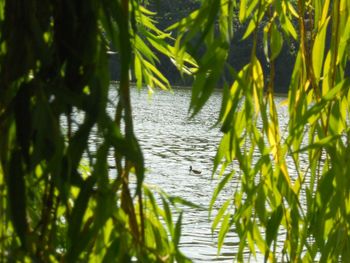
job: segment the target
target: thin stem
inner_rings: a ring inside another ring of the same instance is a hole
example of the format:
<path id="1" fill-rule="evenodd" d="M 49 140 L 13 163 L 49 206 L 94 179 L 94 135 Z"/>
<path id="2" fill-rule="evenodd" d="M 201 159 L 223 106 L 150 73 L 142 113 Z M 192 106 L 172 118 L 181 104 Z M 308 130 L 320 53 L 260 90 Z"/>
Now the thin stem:
<path id="1" fill-rule="evenodd" d="M 129 0 L 121 0 L 121 10 L 122 16 L 119 21 L 121 57 L 121 71 L 120 90 L 119 94 L 120 98 L 120 108 L 117 107 L 117 113 L 120 117 L 121 109 L 124 111 L 125 131 L 125 136 L 127 141 L 132 142 L 135 138 L 133 128 L 132 109 L 131 105 L 130 92 L 129 71 L 131 62 L 131 47 L 129 23 Z M 130 217 L 130 222 L 137 236 L 139 237 L 136 216 L 128 184 L 129 171 L 133 163 L 127 160 L 126 159 L 124 171 L 120 173 L 122 181 L 122 206 L 129 215 Z M 141 204 L 140 208 L 141 230 L 141 241 L 144 241 L 144 224 L 142 204 L 142 192 L 138 190 L 137 195 Z M 117 168 L 120 167 L 117 160 Z M 116 119 L 117 123 L 119 121 L 117 117 Z M 141 187 L 137 188 L 141 190 Z"/>

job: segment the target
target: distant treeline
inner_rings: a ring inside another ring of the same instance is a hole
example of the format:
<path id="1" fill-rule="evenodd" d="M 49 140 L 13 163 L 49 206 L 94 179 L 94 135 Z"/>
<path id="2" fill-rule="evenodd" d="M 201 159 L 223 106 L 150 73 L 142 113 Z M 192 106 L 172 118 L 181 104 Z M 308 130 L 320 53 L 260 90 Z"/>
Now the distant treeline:
<path id="1" fill-rule="evenodd" d="M 222 86 L 223 82 L 231 83 L 232 77 L 228 70 L 229 66 L 239 71 L 245 65 L 249 63 L 253 44 L 252 37 L 242 40 L 247 25 L 241 25 L 237 19 L 233 19 L 234 36 L 231 42 L 227 70 L 218 86 Z M 158 22 L 159 28 L 163 30 L 186 16 L 199 5 L 199 1 L 193 0 L 179 0 L 175 1 L 167 0 L 160 1 L 154 0 L 150 0 L 147 7 L 158 14 L 155 17 Z M 284 41 L 282 50 L 275 62 L 275 91 L 280 93 L 287 92 L 296 54 L 298 48 L 295 44 L 292 39 Z M 176 68 L 169 59 L 158 53 L 160 61 L 159 69 L 168 79 L 172 85 L 190 85 L 192 81 L 190 77 L 186 76 L 181 76 Z M 257 56 L 261 62 L 264 71 L 268 73 L 268 64 L 265 57 L 263 49 L 263 26 L 260 24 L 259 41 L 259 46 L 257 52 Z M 118 54 L 110 55 L 111 80 L 119 80 L 119 69 Z M 198 58 L 200 54 L 190 54 Z M 201 53 L 200 50 L 195 52 Z"/>

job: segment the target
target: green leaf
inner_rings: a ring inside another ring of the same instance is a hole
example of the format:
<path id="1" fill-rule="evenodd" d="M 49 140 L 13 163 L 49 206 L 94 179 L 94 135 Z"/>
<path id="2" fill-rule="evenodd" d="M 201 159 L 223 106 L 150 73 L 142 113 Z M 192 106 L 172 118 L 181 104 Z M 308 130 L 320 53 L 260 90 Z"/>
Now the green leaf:
<path id="1" fill-rule="evenodd" d="M 25 248 L 27 247 L 27 243 L 28 223 L 26 217 L 26 190 L 24 178 L 25 172 L 23 166 L 20 150 L 15 150 L 11 155 L 9 162 L 9 174 L 6 176 L 8 188 L 8 198 L 9 203 L 10 213 L 14 227 L 19 238 L 20 238 L 22 247 Z"/>
<path id="2" fill-rule="evenodd" d="M 149 60 L 152 65 L 153 63 L 154 65 L 155 61 L 159 62 L 158 58 L 155 55 L 142 39 L 137 35 L 135 37 L 135 44 L 134 42 L 135 47 L 138 51 L 143 56 L 148 60 Z"/>
<path id="3" fill-rule="evenodd" d="M 247 6 L 247 0 L 241 0 L 240 2 L 239 15 L 239 19 L 242 24 L 245 20 L 247 16 L 246 14 Z"/>
<path id="4" fill-rule="evenodd" d="M 295 40 L 298 39 L 298 35 L 292 23 L 288 17 L 284 14 L 282 14 L 280 18 L 280 20 L 283 30 L 294 38 Z"/>
<path id="5" fill-rule="evenodd" d="M 271 60 L 273 60 L 277 58 L 281 51 L 283 46 L 283 39 L 281 34 L 277 28 L 275 24 L 273 24 L 271 28 Z"/>
<path id="6" fill-rule="evenodd" d="M 312 62 L 315 76 L 318 81 L 320 79 L 323 63 L 324 56 L 325 52 L 326 36 L 327 29 L 330 18 L 328 18 L 319 30 L 319 31 L 315 38 L 313 47 L 312 52 Z"/>
<path id="7" fill-rule="evenodd" d="M 135 167 L 135 169 L 137 180 L 136 194 L 141 193 L 142 183 L 143 183 L 145 170 L 144 165 L 144 160 L 141 148 L 135 136 L 132 136 L 127 138 L 123 138 L 120 131 L 113 121 L 108 116 L 104 116 L 104 120 L 100 123 L 105 132 L 104 135 L 106 139 L 111 143 L 111 146 L 114 146 L 117 152 L 123 156 L 125 156 L 128 160 L 132 162 Z"/>
<path id="8" fill-rule="evenodd" d="M 247 84 L 245 80 L 247 77 L 248 72 L 250 67 L 247 64 L 238 74 L 233 70 L 231 71 L 235 79 L 235 80 L 231 87 L 230 92 L 230 96 L 227 103 L 225 104 L 226 108 L 222 109 L 223 115 L 222 113 L 221 121 L 223 122 L 221 130 L 222 132 L 227 133 L 232 127 L 232 126 L 236 124 L 238 117 L 237 117 L 239 110 L 239 104 L 243 96 L 243 92 L 248 84 Z M 239 123 L 243 126 L 245 124 Z M 236 133 L 239 134 L 239 132 Z"/>
<path id="9" fill-rule="evenodd" d="M 309 150 L 315 149 L 319 149 L 333 145 L 333 142 L 337 140 L 342 136 L 339 135 L 330 135 L 317 141 L 302 148 L 292 153 L 298 153 L 303 152 Z"/>
<path id="10" fill-rule="evenodd" d="M 89 200 L 93 192 L 93 188 L 96 181 L 95 177 L 89 176 L 84 182 L 80 191 L 77 199 L 74 203 L 74 207 L 71 214 L 70 219 L 69 217 L 68 232 L 69 246 L 67 256 L 68 260 L 74 261 L 78 258 L 84 247 L 80 246 L 81 230 L 83 223 L 83 218 L 85 214 L 86 208 L 87 210 Z"/>
<path id="11" fill-rule="evenodd" d="M 317 120 L 317 116 L 329 101 L 333 100 L 338 94 L 344 90 L 342 89 L 348 89 L 350 80 L 346 78 L 329 91 L 325 96 L 323 96 L 321 100 L 315 104 L 309 109 L 306 112 L 302 117 L 302 118 L 298 120 L 297 127 L 294 127 L 294 131 L 290 132 L 294 135 L 294 132 L 298 129 L 296 128 L 304 125 L 308 122 L 310 122 L 310 119 L 314 118 L 314 120 Z"/>
<path id="12" fill-rule="evenodd" d="M 141 62 L 139 57 L 136 53 L 134 61 L 134 68 L 136 80 L 136 84 L 138 88 L 141 88 L 143 83 L 143 79 L 142 74 L 143 76 Z"/>
<path id="13" fill-rule="evenodd" d="M 212 231 L 214 231 L 217 227 L 222 218 L 227 210 L 229 206 L 232 201 L 233 200 L 229 199 L 227 200 L 223 203 L 214 219 L 212 225 Z"/>
<path id="14" fill-rule="evenodd" d="M 168 200 L 174 205 L 179 204 L 187 206 L 191 208 L 197 209 L 206 210 L 206 208 L 193 202 L 187 200 L 178 196 L 167 196 Z"/>
<path id="15" fill-rule="evenodd" d="M 348 18 L 347 16 L 347 21 L 342 35 L 340 39 L 339 47 L 338 52 L 337 64 L 339 63 L 346 58 L 346 53 L 348 57 L 350 55 L 349 53 L 350 31 L 350 15 Z"/>
<path id="16" fill-rule="evenodd" d="M 121 242 L 120 238 L 116 237 L 111 244 L 107 249 L 107 251 L 104 257 L 102 262 L 105 263 L 113 262 L 116 258 L 120 257 L 120 250 Z"/>
<path id="17" fill-rule="evenodd" d="M 273 211 L 270 218 L 267 222 L 266 229 L 266 242 L 268 247 L 270 247 L 273 240 L 276 240 L 277 235 L 283 215 L 283 209 L 281 204 L 277 209 Z"/>
<path id="18" fill-rule="evenodd" d="M 204 105 L 207 101 L 215 88 L 221 76 L 221 70 L 223 69 L 225 61 L 227 54 L 227 46 L 220 41 L 215 39 L 212 49 L 213 48 L 212 52 L 207 52 L 203 58 L 200 64 L 201 70 L 196 72 L 196 76 L 195 80 L 193 84 L 191 100 L 190 106 L 191 116 L 192 117 L 196 115 Z"/>
<path id="19" fill-rule="evenodd" d="M 180 212 L 178 219 L 175 226 L 174 237 L 174 245 L 177 246 L 179 245 L 181 234 L 182 218 L 183 212 Z"/>
<path id="20" fill-rule="evenodd" d="M 247 39 L 254 31 L 256 28 L 257 23 L 252 19 L 251 19 L 243 36 L 242 39 L 243 40 Z"/>
<path id="21" fill-rule="evenodd" d="M 327 205 L 330 201 L 335 192 L 334 189 L 333 181 L 335 176 L 335 172 L 332 170 L 330 170 L 324 174 L 320 180 L 317 193 L 316 200 L 318 204 L 319 207 L 323 210 L 323 209 L 327 209 Z"/>
<path id="22" fill-rule="evenodd" d="M 264 225 L 266 224 L 267 211 L 266 210 L 266 204 L 267 200 L 265 191 L 264 190 L 264 186 L 259 186 L 257 190 L 257 195 L 255 203 L 255 207 L 257 215 L 261 223 Z"/>
<path id="23" fill-rule="evenodd" d="M 231 218 L 231 214 L 229 213 L 227 213 L 223 219 L 218 236 L 218 253 L 220 253 L 220 251 L 224 243 L 224 240 L 226 235 L 230 229 L 231 225 L 232 225 Z"/>
<path id="24" fill-rule="evenodd" d="M 174 229 L 172 217 L 172 214 L 168 203 L 163 196 L 161 197 L 163 206 L 164 207 L 165 215 L 164 219 L 167 225 L 169 230 L 172 237 L 174 237 Z"/>
<path id="25" fill-rule="evenodd" d="M 220 182 L 215 189 L 210 202 L 209 207 L 209 218 L 211 215 L 211 211 L 212 213 L 213 206 L 219 194 L 224 187 L 232 178 L 235 173 L 233 170 L 232 172 L 224 176 L 224 177 Z"/>

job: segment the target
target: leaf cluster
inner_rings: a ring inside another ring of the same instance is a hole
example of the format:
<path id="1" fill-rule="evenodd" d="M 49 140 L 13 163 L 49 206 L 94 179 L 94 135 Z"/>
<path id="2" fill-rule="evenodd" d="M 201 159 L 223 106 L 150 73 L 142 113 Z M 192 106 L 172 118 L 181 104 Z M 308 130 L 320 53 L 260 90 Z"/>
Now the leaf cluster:
<path id="1" fill-rule="evenodd" d="M 145 262 L 187 261 L 178 248 L 181 232 L 182 213 L 174 224 L 170 209 L 181 201 L 160 193 L 162 204 L 155 201 L 154 192 L 143 185 L 145 170 L 142 151 L 134 134 L 130 93 L 129 72 L 132 68 L 139 87 L 146 85 L 151 89 L 158 87 L 169 89 L 169 83 L 155 66 L 159 59 L 153 53 L 152 48 L 172 57 L 171 47 L 163 39 L 171 37 L 156 27 L 153 18 L 154 14 L 137 1 L 98 1 L 94 0 L 82 1 L 10 1 L 0 0 L 0 198 L 0 261 L 16 261 L 71 262 L 83 261 L 102 262 L 129 262 L 135 259 Z M 112 51 L 120 55 L 121 79 L 117 85 L 110 85 L 109 77 L 108 56 Z M 107 110 L 110 89 L 117 89 L 115 116 L 111 117 Z M 91 144 L 92 133 L 102 139 Z M 115 178 L 110 177 L 111 166 L 118 172 Z M 108 163 L 108 157 L 114 154 L 114 164 Z M 136 182 L 132 182 L 135 174 Z"/>
<path id="2" fill-rule="evenodd" d="M 349 28 L 350 6 L 347 1 L 270 1 L 248 0 L 240 1 L 203 1 L 201 8 L 176 25 L 180 33 L 176 41 L 177 53 L 181 59 L 181 53 L 198 38 L 198 45 L 203 45 L 205 51 L 198 61 L 199 69 L 195 72 L 190 111 L 195 115 L 207 101 L 224 70 L 228 70 L 235 81 L 224 85 L 222 104 L 218 122 L 223 134 L 214 163 L 214 172 L 218 170 L 222 180 L 215 190 L 210 206 L 212 209 L 222 189 L 231 186 L 232 194 L 221 206 L 213 221 L 213 229 L 219 229 L 218 244 L 220 249 L 228 232 L 235 231 L 239 239 L 236 257 L 238 261 L 250 260 L 246 252 L 254 257 L 261 253 L 266 261 L 277 262 L 281 261 L 308 262 L 318 260 L 322 262 L 347 260 L 349 239 L 349 186 L 347 161 L 349 145 L 349 81 L 346 69 L 349 59 Z M 284 41 L 294 38 L 299 48 L 294 61 L 290 61 L 294 66 L 287 99 L 280 105 L 276 105 L 274 96 L 276 73 L 275 61 L 280 54 Z M 232 17 L 237 12 L 240 22 L 249 24 L 242 38 L 253 37 L 249 63 L 238 70 L 233 69 L 227 61 L 230 43 L 235 36 L 232 27 Z M 259 44 L 258 31 L 261 25 L 264 29 L 263 45 L 266 59 L 270 65 L 267 75 L 262 69 L 262 64 L 257 55 L 257 48 Z M 281 109 L 288 111 L 288 130 L 282 130 L 279 123 L 283 117 L 278 114 Z"/>

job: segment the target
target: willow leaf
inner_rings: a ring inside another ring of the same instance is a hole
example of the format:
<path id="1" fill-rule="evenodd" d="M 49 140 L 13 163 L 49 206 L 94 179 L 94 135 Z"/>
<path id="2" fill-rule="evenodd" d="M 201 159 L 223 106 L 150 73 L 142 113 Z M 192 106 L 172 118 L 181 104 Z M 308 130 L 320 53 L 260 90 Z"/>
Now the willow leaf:
<path id="1" fill-rule="evenodd" d="M 224 202 L 224 203 L 220 208 L 218 212 L 213 221 L 212 226 L 212 231 L 214 231 L 217 227 L 219 223 L 222 219 L 226 212 L 227 214 L 228 212 L 228 208 L 230 204 L 232 201 L 233 200 L 229 199 Z"/>
<path id="2" fill-rule="evenodd" d="M 224 177 L 220 182 L 215 189 L 210 202 L 209 207 L 209 218 L 211 215 L 212 209 L 215 202 L 219 194 L 225 186 L 232 178 L 235 173 L 232 170 L 232 172 L 224 176 Z"/>
<path id="3" fill-rule="evenodd" d="M 279 227 L 280 227 L 280 223 L 282 219 L 283 215 L 283 209 L 281 204 L 277 209 L 273 211 L 270 218 L 267 222 L 266 231 L 266 243 L 269 248 L 272 242 L 272 241 L 276 239 Z"/>
<path id="4" fill-rule="evenodd" d="M 141 88 L 142 86 L 143 76 L 141 62 L 138 54 L 136 54 L 134 61 L 134 69 L 136 80 L 136 84 L 138 88 Z"/>
<path id="5" fill-rule="evenodd" d="M 77 200 L 75 201 L 75 205 L 71 214 L 68 227 L 68 231 L 69 245 L 67 255 L 67 259 L 73 261 L 77 259 L 84 248 L 84 245 L 87 245 L 86 239 L 84 243 L 80 242 L 82 237 L 81 229 L 83 224 L 83 218 L 85 214 L 86 208 L 87 210 L 89 200 L 92 194 L 93 187 L 96 181 L 95 177 L 89 176 L 85 181 L 79 193 Z"/>
<path id="6" fill-rule="evenodd" d="M 271 33 L 271 60 L 274 60 L 280 53 L 282 49 L 283 45 L 283 38 L 281 34 L 274 24 L 273 26 L 272 24 Z"/>
<path id="7" fill-rule="evenodd" d="M 349 16 L 346 23 L 343 34 L 342 35 L 340 40 L 338 54 L 337 63 L 341 63 L 339 62 L 345 59 L 346 52 L 347 53 L 349 53 L 348 46 L 348 44 L 350 40 L 350 16 Z M 350 54 L 346 54 L 349 56 Z"/>
<path id="8" fill-rule="evenodd" d="M 26 195 L 23 165 L 20 151 L 18 150 L 11 153 L 11 158 L 9 164 L 9 170 L 10 174 L 5 178 L 7 179 L 10 211 L 13 222 L 14 227 L 21 241 L 21 244 L 24 249 L 27 245 L 27 239 L 28 223 L 26 217 L 26 212 L 27 208 L 25 195 Z"/>
<path id="9" fill-rule="evenodd" d="M 140 53 L 143 56 L 153 64 L 155 63 L 155 61 L 159 62 L 158 58 L 155 55 L 144 41 L 138 36 L 136 36 L 135 39 L 135 44 L 134 42 L 135 47 Z"/>
<path id="10" fill-rule="evenodd" d="M 171 211 L 168 203 L 164 197 L 162 196 L 161 198 L 165 213 L 165 217 L 164 219 L 167 225 L 169 230 L 172 237 L 174 237 L 174 229 L 172 217 Z"/>
<path id="11" fill-rule="evenodd" d="M 176 223 L 174 233 L 174 245 L 177 246 L 179 245 L 181 233 L 182 217 L 183 213 L 181 211 L 180 214 Z"/>
<path id="12" fill-rule="evenodd" d="M 184 205 L 191 208 L 197 209 L 206 210 L 206 208 L 193 202 L 187 200 L 178 196 L 167 196 L 168 200 L 172 203 L 171 204 L 175 205 L 179 204 Z"/>
<path id="13" fill-rule="evenodd" d="M 239 16 L 240 22 L 242 22 L 242 24 L 245 20 L 247 16 L 246 9 L 247 11 L 247 0 L 242 0 L 241 2 L 240 0 Z"/>
<path id="14" fill-rule="evenodd" d="M 315 76 L 318 81 L 320 79 L 323 62 L 323 60 L 325 52 L 325 48 L 326 34 L 328 23 L 330 19 L 328 18 L 319 30 L 318 34 L 316 36 L 313 47 L 312 52 L 312 59 Z"/>
<path id="15" fill-rule="evenodd" d="M 226 214 L 222 222 L 222 226 L 221 224 L 220 229 L 218 236 L 218 253 L 219 253 L 223 245 L 225 237 L 229 230 L 232 223 L 231 222 L 231 216 L 229 212 L 228 214 Z"/>

